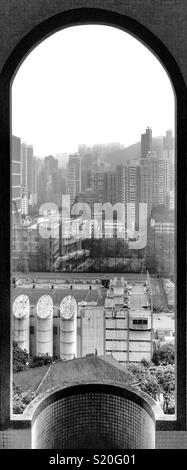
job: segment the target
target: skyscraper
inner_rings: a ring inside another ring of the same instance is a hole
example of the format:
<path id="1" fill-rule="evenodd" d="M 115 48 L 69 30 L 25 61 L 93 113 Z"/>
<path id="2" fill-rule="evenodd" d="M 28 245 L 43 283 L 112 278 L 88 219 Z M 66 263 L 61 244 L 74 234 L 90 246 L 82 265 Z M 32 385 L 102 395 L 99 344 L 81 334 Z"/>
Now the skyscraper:
<path id="1" fill-rule="evenodd" d="M 83 191 L 83 192 L 89 188 L 90 190 L 92 187 L 92 177 L 93 161 L 93 157 L 92 153 L 82 153 L 80 154 L 81 166 L 81 191 Z"/>
<path id="2" fill-rule="evenodd" d="M 146 158 L 148 153 L 151 152 L 152 152 L 152 130 L 149 126 L 148 128 L 147 126 L 146 131 L 144 134 L 141 134 L 141 158 Z"/>
<path id="3" fill-rule="evenodd" d="M 47 177 L 53 175 L 58 169 L 58 160 L 51 155 L 50 155 L 46 157 L 45 156 L 44 162 L 44 166 L 46 171 L 46 175 Z"/>
<path id="4" fill-rule="evenodd" d="M 12 151 L 11 155 L 12 159 L 12 197 L 13 205 L 12 209 L 13 213 L 13 223 L 17 223 L 15 222 L 18 221 L 21 210 L 21 141 L 20 137 L 12 136 Z"/>
<path id="5" fill-rule="evenodd" d="M 140 191 L 140 201 L 147 204 L 147 215 L 149 216 L 151 211 L 154 206 L 159 205 L 165 205 L 167 204 L 169 189 L 169 161 L 163 158 L 158 159 L 156 155 L 150 155 L 149 158 L 141 158 L 140 173 L 141 186 Z"/>
<path id="6" fill-rule="evenodd" d="M 169 207 L 172 207 L 174 198 L 174 192 L 175 176 L 175 172 L 174 153 L 174 138 L 172 134 L 172 130 L 166 130 L 166 135 L 163 139 L 163 158 L 167 159 L 169 163 L 169 189 L 170 193 L 169 198 L 168 204 L 169 202 Z"/>
<path id="7" fill-rule="evenodd" d="M 21 143 L 21 177 L 21 183 L 22 187 L 27 187 L 28 189 L 28 184 L 27 177 L 28 173 L 27 166 L 27 145 L 25 143 Z"/>
<path id="8" fill-rule="evenodd" d="M 117 191 L 116 192 L 117 184 L 117 176 L 115 171 L 107 171 L 109 172 L 105 172 L 103 178 L 103 202 L 107 203 L 111 203 L 113 205 L 116 203 Z"/>
<path id="9" fill-rule="evenodd" d="M 166 136 L 164 136 L 163 141 L 163 156 L 166 158 L 174 159 L 174 138 L 172 134 L 172 130 L 167 130 L 166 132 Z"/>
<path id="10" fill-rule="evenodd" d="M 33 205 L 37 203 L 37 160 L 34 156 L 33 150 L 33 146 L 22 143 L 21 146 L 21 160 L 22 164 L 21 179 L 21 185 L 28 190 L 29 196 L 29 205 Z"/>
<path id="11" fill-rule="evenodd" d="M 37 159 L 35 156 L 33 159 L 33 185 L 32 202 L 33 204 L 37 204 Z"/>
<path id="12" fill-rule="evenodd" d="M 96 170 L 92 172 L 92 185 L 93 191 L 95 191 L 96 192 L 98 196 L 99 202 L 102 202 L 103 200 L 103 177 L 104 173 L 103 168 L 97 168 Z"/>
<path id="13" fill-rule="evenodd" d="M 124 165 L 117 165 L 116 169 L 117 181 L 117 186 L 116 190 L 117 194 L 116 193 L 117 202 L 119 202 L 124 203 L 125 199 L 125 169 Z"/>
<path id="14" fill-rule="evenodd" d="M 139 222 L 139 214 L 140 192 L 140 168 L 139 164 L 135 163 L 129 163 L 129 161 L 125 167 L 125 191 L 124 196 L 125 200 L 125 204 L 127 204 L 128 210 L 126 208 L 126 213 L 129 218 L 130 216 L 130 221 L 132 221 L 132 226 L 134 229 L 138 226 Z"/>
<path id="15" fill-rule="evenodd" d="M 21 214 L 25 215 L 26 216 L 27 216 L 29 212 L 28 209 L 28 202 L 29 198 L 28 191 L 27 187 L 23 186 L 22 185 L 21 197 L 22 195 L 21 200 Z"/>
<path id="16" fill-rule="evenodd" d="M 76 196 L 81 190 L 81 163 L 80 156 L 79 152 L 74 154 L 70 154 L 69 156 L 68 167 L 68 190 L 70 197 L 70 204 L 72 205 L 74 201 Z"/>
<path id="17" fill-rule="evenodd" d="M 140 188 L 140 168 L 139 164 L 135 161 L 136 162 L 128 162 L 124 165 L 118 165 L 116 169 L 117 177 L 117 183 L 116 187 L 117 193 L 117 202 L 123 203 L 125 206 L 124 213 L 125 215 L 126 225 L 127 227 L 127 216 L 133 224 L 134 228 L 138 225 L 139 217 Z"/>

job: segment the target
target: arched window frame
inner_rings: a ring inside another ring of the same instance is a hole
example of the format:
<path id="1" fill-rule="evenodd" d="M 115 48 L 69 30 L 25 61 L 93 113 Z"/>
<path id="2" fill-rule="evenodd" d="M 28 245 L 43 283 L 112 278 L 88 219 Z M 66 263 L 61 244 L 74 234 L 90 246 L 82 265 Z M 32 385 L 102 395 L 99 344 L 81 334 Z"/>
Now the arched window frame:
<path id="1" fill-rule="evenodd" d="M 177 291 L 176 300 L 177 322 L 177 359 L 176 372 L 177 394 L 177 419 L 157 422 L 157 429 L 166 430 L 186 430 L 186 298 L 186 280 L 185 276 L 186 262 L 186 232 L 185 228 L 186 200 L 185 196 L 186 180 L 187 134 L 187 89 L 180 70 L 177 63 L 172 55 L 166 47 L 155 35 L 134 19 L 108 10 L 89 8 L 81 8 L 63 12 L 50 18 L 38 25 L 28 34 L 23 38 L 10 55 L 0 75 L 0 137 L 1 159 L 0 185 L 1 189 L 1 233 L 0 280 L 1 284 L 0 295 L 1 329 L 1 368 L 0 372 L 1 392 L 1 427 L 7 427 L 17 423 L 10 420 L 10 406 L 11 388 L 10 381 L 12 373 L 11 358 L 11 318 L 10 314 L 11 304 L 11 274 L 10 253 L 11 249 L 10 242 L 10 212 L 11 194 L 10 177 L 11 131 L 11 87 L 14 77 L 26 56 L 43 40 L 59 30 L 71 26 L 86 24 L 97 24 L 117 27 L 133 36 L 140 41 L 156 56 L 163 66 L 171 79 L 176 99 L 175 134 L 175 153 L 177 157 L 175 161 L 175 168 L 177 172 L 177 187 L 179 191 L 175 191 L 176 224 L 177 228 L 176 243 L 176 252 L 177 264 L 176 269 Z M 27 424 L 22 422 L 23 427 Z"/>

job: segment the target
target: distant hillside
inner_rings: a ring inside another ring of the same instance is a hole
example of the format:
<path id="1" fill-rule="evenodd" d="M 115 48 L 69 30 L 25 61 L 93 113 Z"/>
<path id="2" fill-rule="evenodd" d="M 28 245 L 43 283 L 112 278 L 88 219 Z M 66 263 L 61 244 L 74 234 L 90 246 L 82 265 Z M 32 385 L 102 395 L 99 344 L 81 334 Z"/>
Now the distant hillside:
<path id="1" fill-rule="evenodd" d="M 141 148 L 141 143 L 139 142 L 123 149 L 121 150 L 114 150 L 116 151 L 110 153 L 105 156 L 105 160 L 110 163 L 111 163 L 112 167 L 114 165 L 124 164 L 126 161 L 140 158 Z M 163 138 L 164 137 L 160 136 L 158 137 L 154 137 L 153 140 L 153 151 L 155 151 L 160 158 L 162 155 L 163 142 Z"/>

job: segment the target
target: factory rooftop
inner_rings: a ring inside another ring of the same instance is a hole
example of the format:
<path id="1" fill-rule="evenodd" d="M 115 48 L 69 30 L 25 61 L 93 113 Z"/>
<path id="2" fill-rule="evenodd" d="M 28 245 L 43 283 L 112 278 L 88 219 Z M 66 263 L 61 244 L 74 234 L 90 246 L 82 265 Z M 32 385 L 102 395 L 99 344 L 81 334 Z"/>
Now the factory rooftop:
<path id="1" fill-rule="evenodd" d="M 54 289 L 47 287 L 41 285 L 34 289 L 29 286 L 24 287 L 22 286 L 18 288 L 13 289 L 12 293 L 13 301 L 20 294 L 24 294 L 28 295 L 31 304 L 35 305 L 40 297 L 43 295 L 49 295 L 52 297 L 54 305 L 59 305 L 63 298 L 69 295 L 73 295 L 78 305 L 81 305 L 81 302 L 91 306 L 92 305 L 100 307 L 104 306 L 106 295 L 106 289 L 102 288 L 98 286 L 97 288 L 91 290 L 88 288 L 86 289 L 82 287 L 78 288 L 75 284 L 71 290 L 70 286 Z"/>

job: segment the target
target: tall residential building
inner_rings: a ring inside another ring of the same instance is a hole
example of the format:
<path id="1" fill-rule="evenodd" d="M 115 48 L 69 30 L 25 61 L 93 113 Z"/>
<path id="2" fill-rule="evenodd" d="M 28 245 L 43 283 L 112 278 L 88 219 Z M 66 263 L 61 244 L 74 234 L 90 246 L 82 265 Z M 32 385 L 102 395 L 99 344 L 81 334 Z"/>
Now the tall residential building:
<path id="1" fill-rule="evenodd" d="M 146 158 L 148 153 L 151 152 L 152 152 L 152 130 L 149 126 L 148 128 L 147 126 L 146 131 L 144 134 L 141 134 L 141 158 Z"/>
<path id="2" fill-rule="evenodd" d="M 21 146 L 21 158 L 22 166 L 21 179 L 21 183 L 22 187 L 27 188 L 29 195 L 29 205 L 33 205 L 37 203 L 37 160 L 34 156 L 33 150 L 33 146 L 22 143 Z"/>
<path id="3" fill-rule="evenodd" d="M 33 159 L 33 190 L 32 194 L 31 203 L 33 205 L 37 204 L 37 159 L 35 156 Z"/>
<path id="4" fill-rule="evenodd" d="M 124 167 L 125 173 L 125 192 L 124 194 L 126 203 L 139 203 L 140 201 L 140 168 L 139 164 L 133 163 L 135 164 L 129 163 Z"/>
<path id="5" fill-rule="evenodd" d="M 12 199 L 13 205 L 12 210 L 13 220 L 13 224 L 18 223 L 20 214 L 21 212 L 21 141 L 20 137 L 12 136 L 12 155 L 11 153 L 12 161 L 12 179 L 11 183 L 12 187 Z"/>
<path id="6" fill-rule="evenodd" d="M 46 157 L 45 157 L 44 161 L 44 165 L 47 177 L 53 175 L 57 170 L 58 172 L 58 159 L 57 159 L 51 155 L 50 155 Z"/>
<path id="7" fill-rule="evenodd" d="M 27 160 L 27 145 L 24 143 L 22 143 L 21 146 L 21 163 L 22 167 L 21 172 L 21 185 L 28 188 L 28 182 L 27 177 L 28 177 Z"/>
<path id="8" fill-rule="evenodd" d="M 33 176 L 34 170 L 33 166 L 34 162 L 33 147 L 32 145 L 28 145 L 27 148 L 27 186 L 29 191 L 29 195 L 32 199 L 33 189 Z"/>
<path id="9" fill-rule="evenodd" d="M 92 153 L 85 153 L 87 154 L 82 154 L 80 155 L 81 163 L 81 191 L 84 191 L 91 188 L 92 187 L 92 183 L 91 179 L 93 163 L 93 158 Z"/>
<path id="10" fill-rule="evenodd" d="M 103 176 L 103 202 L 106 203 L 111 203 L 113 206 L 116 202 L 117 186 L 117 176 L 115 171 L 107 171 L 109 172 L 105 172 Z"/>
<path id="11" fill-rule="evenodd" d="M 147 158 L 141 159 L 140 172 L 141 187 L 140 188 L 140 201 L 147 204 L 147 215 L 149 216 L 153 207 L 159 205 L 167 205 L 169 190 L 169 162 L 167 159 L 161 158 L 158 159 L 156 155 L 151 155 Z"/>
<path id="12" fill-rule="evenodd" d="M 172 200 L 174 196 L 175 175 L 175 171 L 174 152 L 174 138 L 172 132 L 172 130 L 166 130 L 166 135 L 163 139 L 163 158 L 164 158 L 168 159 L 169 163 L 169 186 L 170 194 L 168 202 L 169 207 L 172 207 L 173 202 Z"/>
<path id="13" fill-rule="evenodd" d="M 167 130 L 166 132 L 166 136 L 164 136 L 163 141 L 163 155 L 165 158 L 169 158 L 173 159 L 174 157 L 174 138 L 172 132 L 172 130 Z"/>
<path id="14" fill-rule="evenodd" d="M 69 155 L 68 168 L 68 190 L 70 197 L 70 204 L 72 205 L 74 202 L 76 196 L 80 191 L 81 193 L 81 165 L 80 154 L 76 153 L 74 154 Z"/>
<path id="15" fill-rule="evenodd" d="M 137 161 L 132 162 L 128 162 L 124 165 L 118 165 L 116 169 L 117 177 L 117 202 L 125 204 L 125 209 L 126 219 L 127 221 L 127 213 L 133 221 L 135 227 L 138 225 L 139 217 L 140 188 L 140 167 Z M 128 211 L 127 208 L 127 203 L 128 205 Z"/>
<path id="16" fill-rule="evenodd" d="M 28 206 L 29 196 L 27 187 L 23 187 L 22 185 L 21 192 L 21 214 L 27 216 L 29 212 L 28 210 Z"/>
<path id="17" fill-rule="evenodd" d="M 116 170 L 116 179 L 117 177 L 116 186 L 116 193 L 117 202 L 125 203 L 125 169 L 124 165 L 117 165 Z"/>
<path id="18" fill-rule="evenodd" d="M 128 204 L 128 210 L 126 210 L 126 213 L 128 218 L 132 223 L 132 230 L 136 229 L 139 224 L 139 214 L 140 192 L 140 166 L 137 164 L 128 163 L 125 167 L 125 191 L 124 195 L 125 199 L 125 203 Z"/>
<path id="19" fill-rule="evenodd" d="M 33 158 L 34 160 L 33 151 L 33 147 L 32 145 L 28 145 L 24 143 L 23 142 L 21 146 L 22 148 L 22 186 L 27 187 L 31 195 L 33 192 Z"/>
<path id="20" fill-rule="evenodd" d="M 98 194 L 98 198 L 99 202 L 102 202 L 103 200 L 103 181 L 104 169 L 99 167 L 97 169 L 92 172 L 92 187 L 93 191 L 94 191 Z"/>
<path id="21" fill-rule="evenodd" d="M 57 196 L 58 188 L 57 177 L 55 182 L 55 176 L 58 175 L 59 170 L 58 169 L 58 160 L 54 157 L 51 155 L 44 157 L 43 165 L 41 166 L 40 164 L 40 170 L 38 173 L 38 199 L 40 206 L 42 203 L 49 202 L 59 204 L 59 199 Z"/>

